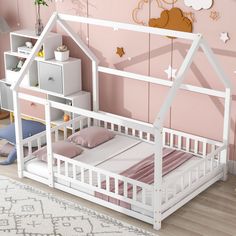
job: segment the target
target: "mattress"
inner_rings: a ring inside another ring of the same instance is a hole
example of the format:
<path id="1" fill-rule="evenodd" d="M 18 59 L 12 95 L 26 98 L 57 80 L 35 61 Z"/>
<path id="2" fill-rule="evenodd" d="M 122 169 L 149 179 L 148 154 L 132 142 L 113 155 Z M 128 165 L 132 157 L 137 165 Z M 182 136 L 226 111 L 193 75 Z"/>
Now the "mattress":
<path id="1" fill-rule="evenodd" d="M 97 166 L 102 163 L 113 158 L 113 157 L 122 153 L 134 146 L 138 145 L 140 142 L 139 140 L 131 138 L 121 135 L 116 135 L 114 138 L 96 147 L 91 149 L 86 149 L 88 148 L 80 147 L 84 150 L 83 153 L 73 159 L 93 166 Z M 29 172 L 37 175 L 41 177 L 47 178 L 48 176 L 48 168 L 47 163 L 41 161 L 33 157 L 32 158 L 32 159 L 26 162 L 25 165 L 25 170 Z M 54 169 L 55 171 L 57 167 L 55 165 Z M 63 164 L 62 167 L 63 169 Z M 71 172 L 72 174 L 72 169 Z"/>
<path id="2" fill-rule="evenodd" d="M 133 147 L 129 147 L 124 151 L 120 152 L 120 153 L 115 155 L 111 158 L 109 158 L 101 162 L 96 166 L 100 168 L 101 169 L 106 170 L 110 172 L 118 174 L 134 165 L 139 162 L 146 157 L 154 153 L 154 146 L 155 145 L 144 142 L 139 142 L 132 146 Z M 90 194 L 94 195 L 94 192 L 86 189 L 80 188 L 82 187 L 74 183 L 71 183 L 70 187 Z M 93 179 L 93 185 L 97 185 L 97 179 L 95 176 Z M 85 175 L 85 182 L 89 182 L 88 174 L 86 177 L 86 172 Z M 77 172 L 77 178 L 79 177 L 80 173 L 81 172 Z M 105 180 L 101 178 L 101 181 Z M 128 138 L 131 139 L 133 138 Z"/>

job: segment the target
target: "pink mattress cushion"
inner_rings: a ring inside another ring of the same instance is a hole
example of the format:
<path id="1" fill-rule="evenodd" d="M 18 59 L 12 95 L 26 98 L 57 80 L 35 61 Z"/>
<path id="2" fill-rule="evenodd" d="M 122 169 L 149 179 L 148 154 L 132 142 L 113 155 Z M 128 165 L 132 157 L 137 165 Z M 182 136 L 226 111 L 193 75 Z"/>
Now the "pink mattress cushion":
<path id="1" fill-rule="evenodd" d="M 78 145 L 80 145 L 84 147 L 93 148 L 113 138 L 115 135 L 114 133 L 106 129 L 101 127 L 97 127 L 93 126 L 94 127 L 90 127 L 83 129 L 80 131 L 74 134 L 69 137 L 68 138 L 69 141 L 74 143 Z"/>
<path id="2" fill-rule="evenodd" d="M 59 142 L 52 143 L 52 147 L 53 153 L 69 158 L 73 158 L 81 154 L 84 151 L 80 147 L 72 143 L 65 141 L 57 141 Z M 38 159 L 42 161 L 47 162 L 47 146 L 46 146 L 42 148 L 41 148 L 33 153 L 32 155 L 33 155 Z M 53 164 L 54 165 L 56 165 L 56 159 L 54 159 Z"/>
<path id="3" fill-rule="evenodd" d="M 120 175 L 148 184 L 153 184 L 154 180 L 154 172 L 155 164 L 154 153 L 131 167 L 120 173 Z M 163 151 L 162 174 L 163 176 L 169 173 L 190 159 L 195 155 L 172 149 L 164 148 Z M 131 205 L 126 202 L 117 199 L 106 195 L 101 193 L 95 192 L 95 196 L 99 198 L 112 203 L 131 210 Z M 119 181 L 118 186 L 118 192 L 120 196 L 124 195 L 124 183 L 121 181 Z M 115 182 L 113 178 L 109 179 L 110 192 L 115 192 Z M 131 198 L 133 194 L 133 189 L 132 185 L 128 185 L 128 197 Z M 101 183 L 102 189 L 106 189 L 106 180 Z M 137 192 L 141 191 L 141 189 L 137 188 Z"/>

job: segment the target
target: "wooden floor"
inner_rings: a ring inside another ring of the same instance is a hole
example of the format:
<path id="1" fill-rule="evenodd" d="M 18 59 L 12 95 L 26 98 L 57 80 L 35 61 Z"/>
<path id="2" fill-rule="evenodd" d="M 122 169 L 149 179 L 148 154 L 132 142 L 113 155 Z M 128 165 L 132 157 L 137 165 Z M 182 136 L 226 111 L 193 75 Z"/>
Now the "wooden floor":
<path id="1" fill-rule="evenodd" d="M 157 232 L 152 230 L 152 226 L 121 214 L 97 205 L 58 190 L 56 190 L 44 185 L 28 179 L 18 179 L 17 174 L 17 168 L 16 164 L 8 166 L 0 166 L 0 175 L 8 176 L 21 182 L 54 194 L 58 196 L 78 203 L 85 206 L 101 212 L 118 219 L 153 232 L 160 236 L 198 236 L 202 235 L 207 236 L 236 236 L 236 176 L 229 176 L 228 182 L 218 182 L 173 214 L 163 221 L 162 228 L 161 230 Z M 0 126 L 8 122 L 0 120 Z"/>

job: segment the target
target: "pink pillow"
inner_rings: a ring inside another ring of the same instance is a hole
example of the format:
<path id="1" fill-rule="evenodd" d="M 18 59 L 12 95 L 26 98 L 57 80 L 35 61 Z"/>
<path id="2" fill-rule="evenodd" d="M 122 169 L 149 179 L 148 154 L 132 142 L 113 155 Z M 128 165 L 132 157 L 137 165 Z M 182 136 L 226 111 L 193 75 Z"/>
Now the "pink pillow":
<path id="1" fill-rule="evenodd" d="M 72 135 L 68 138 L 69 141 L 79 145 L 81 145 L 85 147 L 92 148 L 97 146 L 113 138 L 115 135 L 114 133 L 104 128 L 93 126 L 95 127 L 90 127 L 83 129 L 80 131 Z"/>
<path id="2" fill-rule="evenodd" d="M 75 145 L 75 144 L 64 141 L 59 141 L 52 144 L 52 148 L 53 152 L 59 155 L 64 156 L 68 158 L 73 158 L 81 154 L 84 151 L 79 147 Z M 46 146 L 34 152 L 33 155 L 37 158 L 42 161 L 47 162 L 47 148 Z M 53 163 L 55 166 L 56 162 L 56 161 L 55 158 Z"/>

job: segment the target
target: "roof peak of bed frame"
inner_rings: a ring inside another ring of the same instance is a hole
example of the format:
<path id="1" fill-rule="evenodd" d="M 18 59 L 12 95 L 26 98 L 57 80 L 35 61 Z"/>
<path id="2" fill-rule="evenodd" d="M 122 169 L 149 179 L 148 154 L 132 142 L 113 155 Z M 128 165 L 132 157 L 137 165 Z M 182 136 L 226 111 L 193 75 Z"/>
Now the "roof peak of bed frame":
<path id="1" fill-rule="evenodd" d="M 177 93 L 183 83 L 183 81 L 197 51 L 201 48 L 219 78 L 227 90 L 229 90 L 231 96 L 231 83 L 218 62 L 212 50 L 208 45 L 202 34 L 189 33 L 178 31 L 157 28 L 124 23 L 78 16 L 68 15 L 54 12 L 48 22 L 41 35 L 37 41 L 30 55 L 27 59 L 19 73 L 19 77 L 15 84 L 12 85 L 11 89 L 17 92 L 26 73 L 29 69 L 34 59 L 36 54 L 40 49 L 47 35 L 52 29 L 57 22 L 92 61 L 93 68 L 93 101 L 94 111 L 99 111 L 99 98 L 98 91 L 99 87 L 98 82 L 98 63 L 99 61 L 95 55 L 91 50 L 73 30 L 67 23 L 66 21 L 75 22 L 99 26 L 117 29 L 121 29 L 130 31 L 146 33 L 163 36 L 179 38 L 192 41 L 192 43 L 182 64 L 179 69 L 175 80 L 160 111 L 157 116 L 153 126 L 158 128 L 162 127 L 165 116 L 170 108 Z"/>
<path id="2" fill-rule="evenodd" d="M 95 55 L 90 49 L 73 30 L 66 22 L 67 21 L 76 22 L 100 26 L 126 30 L 137 32 L 147 33 L 156 35 L 172 37 L 190 40 L 194 42 L 199 41 L 197 48 L 201 47 L 218 75 L 224 84 L 228 88 L 232 88 L 231 84 L 229 80 L 222 70 L 223 69 L 219 69 L 219 64 L 214 57 L 214 54 L 203 38 L 203 35 L 199 33 L 191 33 L 166 29 L 143 26 L 133 24 L 123 23 L 113 21 L 98 19 L 87 17 L 77 16 L 65 14 L 54 12 L 48 22 L 43 32 L 39 38 L 31 54 L 28 59 L 30 60 L 32 57 L 34 60 L 35 55 L 34 51 L 37 52 L 39 47 L 40 47 L 44 40 L 46 35 L 50 32 L 54 24 L 58 23 L 65 31 L 76 43 L 84 52 L 89 58 L 97 64 L 100 63 L 98 59 Z M 19 88 L 20 84 L 24 77 L 22 74 L 29 69 L 26 62 L 22 69 L 19 73 L 19 78 L 17 82 L 10 87 L 14 90 L 16 90 Z M 27 69 L 24 68 L 27 67 Z"/>
<path id="3" fill-rule="evenodd" d="M 87 24 L 100 26 L 113 28 L 116 30 L 122 29 L 131 31 L 138 32 L 153 34 L 163 36 L 186 39 L 189 40 L 193 40 L 197 37 L 201 36 L 203 34 L 197 33 L 193 33 L 181 31 L 177 31 L 173 30 L 154 27 L 145 26 L 141 25 L 127 23 L 115 22 L 117 21 L 104 20 L 96 18 L 77 16 L 59 13 L 55 12 L 55 14 L 57 14 L 59 19 L 67 21 L 82 23 Z"/>

